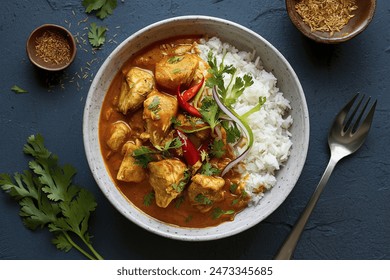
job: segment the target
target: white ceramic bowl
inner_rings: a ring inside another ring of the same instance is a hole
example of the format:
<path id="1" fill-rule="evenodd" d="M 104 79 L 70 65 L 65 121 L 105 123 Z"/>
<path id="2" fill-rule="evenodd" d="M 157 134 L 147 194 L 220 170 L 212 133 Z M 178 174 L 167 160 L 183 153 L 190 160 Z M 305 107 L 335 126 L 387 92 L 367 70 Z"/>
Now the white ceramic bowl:
<path id="1" fill-rule="evenodd" d="M 279 51 L 263 38 L 251 30 L 232 22 L 217 18 L 205 16 L 183 16 L 160 21 L 144 28 L 130 36 L 113 51 L 105 61 L 96 75 L 90 88 L 86 102 L 84 113 L 83 125 L 84 145 L 89 166 L 98 185 L 104 194 L 116 208 L 120 212 L 131 221 L 147 230 L 166 237 L 181 240 L 197 241 L 219 239 L 237 234 L 257 224 L 262 221 L 281 205 L 295 185 L 300 175 L 306 159 L 309 141 L 309 117 L 305 97 L 300 83 L 293 69 Z M 291 112 L 294 122 L 291 129 L 293 145 L 290 157 L 286 164 L 277 174 L 277 183 L 274 188 L 267 192 L 256 207 L 250 207 L 236 215 L 234 221 L 224 223 L 218 226 L 198 229 L 178 227 L 157 220 L 147 215 L 131 204 L 115 186 L 106 168 L 101 154 L 98 133 L 98 122 L 103 100 L 112 80 L 124 62 L 136 52 L 156 41 L 179 35 L 193 35 L 195 34 L 216 36 L 242 50 L 251 51 L 255 50 L 260 57 L 266 70 L 272 72 L 278 80 L 278 86 L 291 103 Z"/>

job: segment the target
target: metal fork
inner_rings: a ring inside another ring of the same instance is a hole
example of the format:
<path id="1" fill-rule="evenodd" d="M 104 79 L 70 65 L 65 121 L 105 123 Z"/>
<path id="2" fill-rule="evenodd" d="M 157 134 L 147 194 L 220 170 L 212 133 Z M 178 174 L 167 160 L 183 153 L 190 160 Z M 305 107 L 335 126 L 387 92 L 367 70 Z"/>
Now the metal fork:
<path id="1" fill-rule="evenodd" d="M 345 106 L 338 114 L 335 119 L 328 135 L 328 143 L 331 154 L 329 162 L 319 183 L 308 203 L 286 240 L 279 250 L 274 259 L 279 260 L 284 260 L 291 259 L 294 251 L 299 239 L 310 216 L 329 178 L 338 161 L 347 156 L 353 153 L 359 149 L 365 140 L 371 126 L 377 101 L 375 101 L 366 115 L 365 112 L 369 104 L 371 97 L 363 105 L 364 95 L 359 99 L 357 93 Z M 355 100 L 358 100 L 356 105 L 354 106 Z"/>

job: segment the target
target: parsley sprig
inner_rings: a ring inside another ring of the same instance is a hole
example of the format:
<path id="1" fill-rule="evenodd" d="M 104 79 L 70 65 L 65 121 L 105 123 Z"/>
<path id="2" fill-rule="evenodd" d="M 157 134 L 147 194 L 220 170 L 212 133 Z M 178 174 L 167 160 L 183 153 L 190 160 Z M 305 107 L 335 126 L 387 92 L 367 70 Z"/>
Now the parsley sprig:
<path id="1" fill-rule="evenodd" d="M 58 157 L 46 149 L 44 145 L 44 140 L 42 136 L 38 134 L 29 137 L 23 149 L 24 153 L 34 158 L 29 163 L 29 170 L 25 170 L 23 173 L 15 173 L 13 178 L 8 174 L 0 174 L 0 187 L 14 199 L 18 202 L 21 208 L 19 213 L 25 226 L 32 230 L 47 227 L 49 231 L 54 234 L 53 244 L 60 250 L 68 251 L 73 248 L 77 249 L 85 256 L 90 259 L 103 259 L 100 255 L 93 247 L 91 241 L 91 236 L 88 232 L 88 224 L 90 215 L 95 209 L 97 205 L 93 196 L 89 191 L 73 184 L 72 180 L 76 172 L 75 168 L 70 165 L 59 166 L 58 161 Z M 74 237 L 78 237 L 87 248 L 89 253 L 74 241 Z"/>

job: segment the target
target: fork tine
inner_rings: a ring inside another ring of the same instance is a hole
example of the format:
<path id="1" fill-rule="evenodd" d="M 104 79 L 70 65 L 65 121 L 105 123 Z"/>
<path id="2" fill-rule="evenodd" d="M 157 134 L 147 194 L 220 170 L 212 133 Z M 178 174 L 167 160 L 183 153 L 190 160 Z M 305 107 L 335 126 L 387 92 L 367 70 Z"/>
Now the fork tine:
<path id="1" fill-rule="evenodd" d="M 375 100 L 375 101 L 371 107 L 370 110 L 365 118 L 362 122 L 359 128 L 357 128 L 355 133 L 358 134 L 359 137 L 365 134 L 369 131 L 370 128 L 374 117 L 375 109 L 377 104 L 377 100 Z"/>
<path id="2" fill-rule="evenodd" d="M 357 98 L 359 94 L 356 94 L 340 111 L 335 118 L 333 126 L 338 126 L 340 130 L 344 131 L 345 124 L 344 128 L 342 125 L 346 123 L 345 122 L 345 120 L 349 111 L 350 111 Z"/>
<path id="3" fill-rule="evenodd" d="M 356 94 L 352 99 L 342 110 L 343 115 L 338 116 L 338 121 L 343 124 L 341 131 L 342 135 L 348 134 L 351 136 L 356 133 L 360 128 L 361 132 L 366 131 L 368 130 L 366 129 L 361 130 L 363 125 L 369 128 L 371 124 L 377 101 L 371 106 L 369 113 L 367 113 L 363 122 L 362 119 L 364 116 L 367 108 L 371 100 L 370 95 L 364 104 L 362 105 L 365 95 L 362 96 L 353 109 L 352 112 L 350 112 L 359 94 Z M 357 116 L 357 114 L 360 109 L 360 112 Z"/>
<path id="4" fill-rule="evenodd" d="M 364 105 L 362 110 L 361 111 L 361 112 L 357 118 L 353 126 L 351 126 L 351 131 L 350 129 L 351 133 L 352 133 L 356 132 L 359 126 L 360 122 L 367 107 L 371 99 L 371 97 L 370 96 Z M 360 107 L 361 102 L 360 102 L 358 106 Z M 362 101 L 364 97 L 364 95 L 362 99 L 361 101 Z M 356 109 L 357 111 L 357 108 Z"/>
<path id="5" fill-rule="evenodd" d="M 352 109 L 353 105 L 359 94 L 357 94 L 350 102 L 348 105 L 349 105 L 348 111 L 346 113 L 346 119 L 345 119 L 341 122 L 344 124 L 342 132 L 343 131 L 345 134 L 347 131 L 351 126 L 353 120 L 363 100 L 365 96 L 364 94 L 362 97 L 355 107 L 352 113 L 350 113 L 348 112 Z M 354 128 L 356 125 L 356 123 L 358 123 L 361 117 L 361 114 L 360 114 L 356 122 Z M 368 105 L 366 104 L 367 105 L 363 108 L 362 112 L 364 112 L 365 108 Z"/>

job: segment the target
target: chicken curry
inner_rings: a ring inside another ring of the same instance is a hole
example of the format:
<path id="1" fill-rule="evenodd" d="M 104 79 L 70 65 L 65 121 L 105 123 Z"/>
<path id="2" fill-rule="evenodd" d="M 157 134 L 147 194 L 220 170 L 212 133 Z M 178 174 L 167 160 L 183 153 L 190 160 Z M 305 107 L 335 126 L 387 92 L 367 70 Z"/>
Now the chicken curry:
<path id="1" fill-rule="evenodd" d="M 203 117 L 207 111 L 205 106 L 211 99 L 206 83 L 209 76 L 209 64 L 198 56 L 197 42 L 199 38 L 174 38 L 157 43 L 130 58 L 115 77 L 106 95 L 101 112 L 99 128 L 101 150 L 108 170 L 117 187 L 135 206 L 156 219 L 179 226 L 200 228 L 217 225 L 226 221 L 233 220 L 235 215 L 247 206 L 249 198 L 245 191 L 244 180 L 238 172 L 232 169 L 222 176 L 221 172 L 227 164 L 236 158 L 231 146 L 227 142 L 226 126 L 221 122 L 207 122 Z"/>

